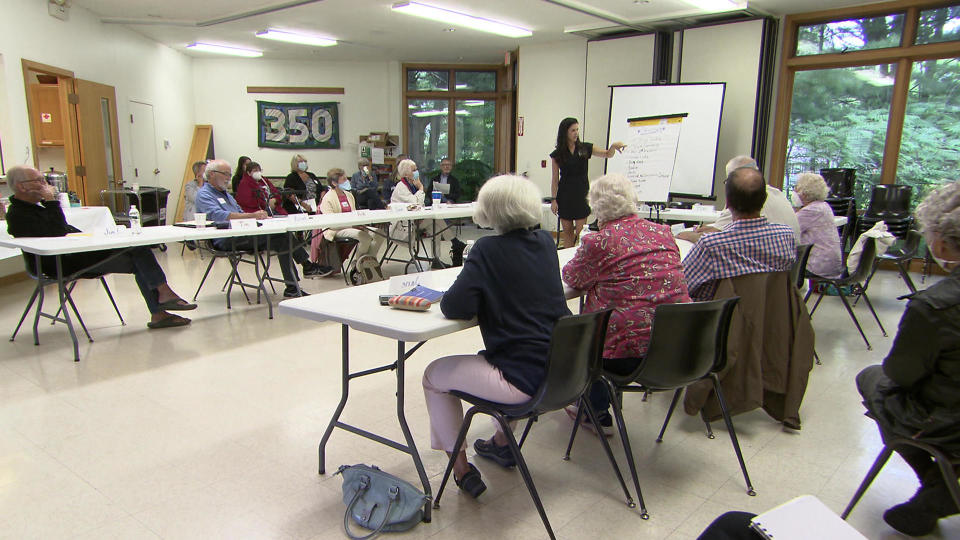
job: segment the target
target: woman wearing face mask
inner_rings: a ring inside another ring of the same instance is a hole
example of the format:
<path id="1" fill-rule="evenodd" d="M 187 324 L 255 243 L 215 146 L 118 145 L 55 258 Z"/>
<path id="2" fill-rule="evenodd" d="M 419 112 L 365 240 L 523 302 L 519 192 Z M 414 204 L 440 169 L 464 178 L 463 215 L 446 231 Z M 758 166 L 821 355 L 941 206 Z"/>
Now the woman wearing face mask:
<path id="1" fill-rule="evenodd" d="M 360 158 L 358 162 L 358 171 L 354 173 L 350 179 L 350 182 L 356 195 L 359 208 L 376 209 L 380 209 L 387 208 L 379 192 L 379 182 L 371 167 L 370 161 L 366 158 Z"/>
<path id="2" fill-rule="evenodd" d="M 318 204 L 323 195 L 326 187 L 322 185 L 316 175 L 308 171 L 308 163 L 304 156 L 298 154 L 291 157 L 291 172 L 285 177 L 284 189 L 295 190 L 306 194 L 303 200 L 308 201 L 314 201 L 314 204 Z M 294 195 L 290 195 L 284 201 L 283 205 L 288 213 L 297 213 L 290 210 L 292 209 L 297 211 L 297 201 Z"/>
<path id="3" fill-rule="evenodd" d="M 260 165 L 255 162 L 251 161 L 247 163 L 245 173 L 239 183 L 236 195 L 237 202 L 243 211 L 251 213 L 263 210 L 269 215 L 286 215 L 287 213 L 282 206 L 278 204 L 281 196 L 280 192 L 273 183 L 263 177 Z"/>
<path id="4" fill-rule="evenodd" d="M 332 242 L 336 239 L 348 238 L 358 241 L 352 267 L 348 270 L 351 275 L 351 279 L 354 284 L 360 284 L 359 276 L 353 268 L 362 256 L 376 257 L 384 241 L 384 237 L 371 231 L 364 227 L 352 227 L 343 229 L 329 228 L 324 230 L 323 236 L 328 242 Z M 327 171 L 327 181 L 330 188 L 323 197 L 320 206 L 320 213 L 327 214 L 350 212 L 356 209 L 355 198 L 351 192 L 352 186 L 343 169 L 335 168 Z"/>
<path id="5" fill-rule="evenodd" d="M 397 167 L 398 184 L 394 187 L 390 203 L 401 203 L 420 206 L 424 206 L 425 194 L 417 166 L 412 160 L 406 159 L 400 162 Z M 451 250 L 453 264 L 457 266 L 462 265 L 462 255 L 465 244 L 455 237 L 452 229 L 442 220 L 418 220 L 417 225 L 418 232 L 430 234 L 435 230 L 442 241 L 452 241 L 453 246 Z M 409 242 L 409 234 L 406 221 L 401 221 L 391 224 L 390 236 L 403 242 Z M 439 260 L 439 255 L 435 254 L 432 264 L 434 268 L 442 268 L 448 266 Z"/>
<path id="6" fill-rule="evenodd" d="M 802 207 L 796 213 L 801 232 L 799 243 L 812 245 L 806 269 L 819 276 L 830 278 L 838 278 L 842 276 L 843 268 L 840 239 L 834 220 L 834 215 L 830 206 L 825 200 L 829 190 L 822 176 L 812 172 L 804 172 L 798 176 L 792 192 L 792 199 Z"/>
<path id="7" fill-rule="evenodd" d="M 929 194 L 916 210 L 916 216 L 933 257 L 950 275 L 926 289 L 911 295 L 889 354 L 881 364 L 868 367 L 858 374 L 856 381 L 869 417 L 875 420 L 884 439 L 892 435 L 934 445 L 949 455 L 960 455 L 960 269 L 952 269 L 960 259 L 960 183 L 955 182 L 943 186 Z M 883 520 L 899 532 L 912 536 L 923 536 L 933 532 L 939 519 L 959 513 L 936 466 L 928 453 L 912 447 L 900 447 L 895 449 L 914 471 L 921 486 L 911 499 L 884 511 Z"/>

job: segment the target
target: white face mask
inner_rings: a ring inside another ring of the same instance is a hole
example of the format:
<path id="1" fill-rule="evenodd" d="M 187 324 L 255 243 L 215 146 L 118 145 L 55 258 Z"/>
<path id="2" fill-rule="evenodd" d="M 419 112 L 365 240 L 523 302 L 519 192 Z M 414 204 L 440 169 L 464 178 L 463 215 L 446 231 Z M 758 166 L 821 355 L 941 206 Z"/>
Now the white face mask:
<path id="1" fill-rule="evenodd" d="M 789 199 L 793 207 L 799 207 L 803 206 L 802 201 L 799 196 L 794 190 L 790 190 L 789 195 Z"/>
<path id="2" fill-rule="evenodd" d="M 251 173 L 251 175 L 254 179 L 259 180 L 263 179 L 262 178 L 262 172 L 258 171 L 254 171 L 256 172 Z"/>
<path id="3" fill-rule="evenodd" d="M 931 257 L 943 270 L 949 273 L 951 272 L 957 261 L 952 261 L 942 258 L 938 256 L 934 253 L 933 244 L 933 238 L 925 235 L 924 239 L 928 245 Z"/>
<path id="4" fill-rule="evenodd" d="M 302 171 L 307 171 L 308 167 L 307 162 L 299 162 L 298 165 L 298 169 Z"/>

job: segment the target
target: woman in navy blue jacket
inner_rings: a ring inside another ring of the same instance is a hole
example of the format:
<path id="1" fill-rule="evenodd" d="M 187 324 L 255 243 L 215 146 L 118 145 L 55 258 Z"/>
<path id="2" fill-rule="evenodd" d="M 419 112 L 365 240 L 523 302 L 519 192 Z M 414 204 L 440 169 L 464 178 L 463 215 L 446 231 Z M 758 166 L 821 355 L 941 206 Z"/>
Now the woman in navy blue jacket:
<path id="1" fill-rule="evenodd" d="M 463 270 L 441 301 L 442 314 L 451 319 L 477 319 L 486 349 L 478 353 L 443 357 L 432 362 L 424 372 L 423 383 L 431 426 L 432 448 L 458 454 L 454 467 L 454 479 L 461 489 L 475 498 L 486 489 L 477 468 L 468 462 L 463 448 L 453 448 L 463 417 L 461 400 L 448 392 L 458 390 L 498 403 L 515 404 L 528 401 L 543 381 L 553 326 L 560 317 L 570 314 L 564 296 L 555 244 L 548 233 L 532 228 L 540 223 L 541 205 L 539 191 L 527 179 L 516 176 L 499 176 L 486 182 L 479 193 L 474 219 L 479 225 L 493 227 L 498 234 L 479 239 L 464 262 Z M 477 440 L 474 446 L 478 454 L 506 467 L 514 464 L 504 434 L 498 431 L 491 440 Z"/>

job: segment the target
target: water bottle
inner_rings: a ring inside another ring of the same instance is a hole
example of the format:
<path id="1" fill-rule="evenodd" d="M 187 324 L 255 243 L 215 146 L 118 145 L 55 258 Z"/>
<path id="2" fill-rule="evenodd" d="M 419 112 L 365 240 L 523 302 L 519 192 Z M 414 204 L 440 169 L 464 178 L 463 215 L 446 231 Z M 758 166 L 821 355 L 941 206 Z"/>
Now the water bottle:
<path id="1" fill-rule="evenodd" d="M 141 225 L 140 214 L 138 209 L 135 205 L 131 205 L 128 214 L 129 218 L 130 228 L 133 234 L 140 234 L 142 231 Z"/>
<path id="2" fill-rule="evenodd" d="M 462 255 L 464 260 L 466 260 L 470 251 L 474 245 L 475 241 L 473 240 L 467 240 Z"/>

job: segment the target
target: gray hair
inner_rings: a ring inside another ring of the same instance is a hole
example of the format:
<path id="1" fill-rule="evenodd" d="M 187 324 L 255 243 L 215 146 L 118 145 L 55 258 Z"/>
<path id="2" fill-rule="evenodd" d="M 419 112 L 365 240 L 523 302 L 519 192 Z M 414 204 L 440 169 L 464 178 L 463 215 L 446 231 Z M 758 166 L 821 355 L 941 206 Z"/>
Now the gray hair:
<path id="1" fill-rule="evenodd" d="M 606 223 L 625 216 L 637 213 L 636 198 L 636 192 L 631 182 L 624 176 L 620 174 L 607 174 L 593 181 L 589 191 L 589 203 L 599 223 Z"/>
<path id="2" fill-rule="evenodd" d="M 916 216 L 921 228 L 924 233 L 930 232 L 938 234 L 953 250 L 960 251 L 960 182 L 952 182 L 941 186 L 928 194 L 916 209 Z"/>
<path id="3" fill-rule="evenodd" d="M 40 172 L 38 170 L 31 167 L 18 165 L 7 170 L 6 180 L 9 188 L 12 192 L 16 193 L 16 186 L 20 183 L 33 181 L 29 174 L 30 171 Z"/>
<path id="4" fill-rule="evenodd" d="M 758 170 L 760 169 L 755 159 L 747 155 L 738 155 L 728 161 L 725 167 L 726 176 L 729 176 L 735 169 L 746 167 Z"/>
<path id="5" fill-rule="evenodd" d="M 370 160 L 364 157 L 358 159 L 358 168 L 362 168 L 361 169 L 365 166 L 370 166 L 371 164 Z"/>
<path id="6" fill-rule="evenodd" d="M 210 181 L 210 173 L 214 170 L 218 170 L 229 175 L 231 171 L 231 165 L 227 161 L 218 159 L 208 161 L 203 174 L 204 181 Z"/>
<path id="7" fill-rule="evenodd" d="M 400 178 L 404 178 L 408 177 L 417 166 L 416 166 L 415 162 L 409 159 L 404 159 L 398 164 L 397 169 L 397 173 Z"/>
<path id="8" fill-rule="evenodd" d="M 494 228 L 499 235 L 517 229 L 528 228 L 539 224 L 541 216 L 541 196 L 534 184 L 524 177 L 512 175 L 502 175 L 487 180 L 479 191 L 473 220 L 479 225 Z"/>
<path id="9" fill-rule="evenodd" d="M 797 177 L 794 188 L 805 204 L 813 202 L 825 200 L 829 192 L 829 189 L 823 177 L 819 174 L 812 172 L 803 172 Z"/>

